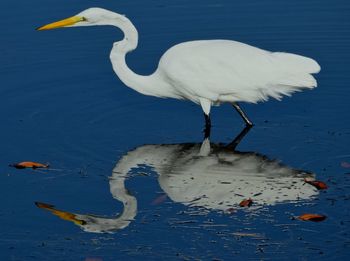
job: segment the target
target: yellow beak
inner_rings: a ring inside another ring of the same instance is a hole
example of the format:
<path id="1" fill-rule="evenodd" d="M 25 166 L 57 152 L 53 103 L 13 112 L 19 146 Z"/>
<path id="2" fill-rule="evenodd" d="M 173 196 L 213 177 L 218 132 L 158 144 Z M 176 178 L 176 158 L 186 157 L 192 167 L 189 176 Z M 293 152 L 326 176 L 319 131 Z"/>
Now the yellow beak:
<path id="1" fill-rule="evenodd" d="M 45 209 L 49 211 L 53 214 L 59 217 L 64 220 L 70 221 L 77 225 L 81 225 L 81 226 L 86 224 L 86 221 L 78 219 L 75 214 L 68 212 L 59 210 L 54 208 L 54 206 L 49 204 L 37 202 L 35 202 L 36 206 L 40 208 Z"/>
<path id="2" fill-rule="evenodd" d="M 75 24 L 78 22 L 85 21 L 85 18 L 83 17 L 78 16 L 75 16 L 62 20 L 52 23 L 45 25 L 41 27 L 37 28 L 37 30 L 48 30 L 63 27 L 70 26 Z"/>

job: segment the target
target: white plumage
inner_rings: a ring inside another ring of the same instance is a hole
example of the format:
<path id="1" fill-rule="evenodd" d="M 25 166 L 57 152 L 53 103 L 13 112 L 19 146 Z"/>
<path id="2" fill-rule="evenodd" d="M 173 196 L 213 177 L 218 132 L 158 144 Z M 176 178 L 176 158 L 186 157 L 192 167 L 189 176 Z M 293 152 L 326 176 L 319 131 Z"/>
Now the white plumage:
<path id="1" fill-rule="evenodd" d="M 317 86 L 317 82 L 311 74 L 319 72 L 320 68 L 316 61 L 309 58 L 293 54 L 267 51 L 239 42 L 227 40 L 216 40 L 194 41 L 179 44 L 169 49 L 161 58 L 157 69 L 153 74 L 146 76 L 135 74 L 126 64 L 125 57 L 127 53 L 135 49 L 138 43 L 138 34 L 136 29 L 130 21 L 125 16 L 100 8 L 90 8 L 70 18 L 41 27 L 38 30 L 46 30 L 60 27 L 77 26 L 110 25 L 120 28 L 124 34 L 124 40 L 114 43 L 110 57 L 114 70 L 124 84 L 143 94 L 166 98 L 187 99 L 201 105 L 206 117 L 206 124 L 210 127 L 209 115 L 211 106 L 227 102 L 232 103 L 248 125 L 252 124 L 236 102 L 245 102 L 254 103 L 267 100 L 271 97 L 277 99 L 281 99 L 283 95 L 289 95 L 304 88 L 311 89 Z"/>
<path id="2" fill-rule="evenodd" d="M 195 41 L 182 43 L 171 48 L 162 56 L 156 74 L 160 74 L 166 81 L 170 82 L 172 86 L 181 97 L 196 101 L 197 97 L 205 98 L 214 103 L 219 102 L 236 102 L 240 101 L 256 103 L 256 102 L 266 100 L 270 97 L 280 99 L 282 95 L 287 95 L 302 88 L 312 88 L 317 86 L 316 81 L 311 74 L 319 72 L 320 68 L 318 64 L 312 59 L 297 55 L 285 53 L 273 53 L 249 45 L 234 41 L 224 40 L 210 40 L 206 41 Z"/>
<path id="3" fill-rule="evenodd" d="M 66 220 L 72 221 L 86 232 L 102 233 L 112 233 L 125 228 L 131 224 L 138 213 L 138 200 L 125 186 L 125 180 L 132 178 L 135 173 L 144 172 L 143 167 L 150 168 L 158 177 L 159 186 L 174 203 L 180 203 L 189 207 L 196 207 L 195 212 L 199 209 L 203 212 L 215 211 L 224 212 L 233 208 L 239 210 L 239 203 L 245 199 L 252 198 L 254 204 L 252 208 L 256 215 L 258 209 L 264 206 L 273 206 L 277 204 L 286 204 L 307 202 L 319 195 L 317 189 L 310 185 L 305 184 L 304 178 L 315 179 L 315 174 L 302 170 L 294 169 L 282 164 L 277 160 L 272 160 L 258 153 L 252 152 L 242 152 L 232 151 L 226 147 L 216 144 L 211 144 L 207 138 L 202 144 L 187 143 L 179 144 L 144 145 L 130 151 L 119 159 L 113 170 L 112 175 L 109 179 L 110 192 L 114 198 L 122 203 L 123 209 L 119 215 L 111 217 L 75 213 L 67 218 L 67 212 L 63 212 Z M 144 196 L 136 192 L 140 200 Z M 55 210 L 56 214 L 63 211 Z"/>

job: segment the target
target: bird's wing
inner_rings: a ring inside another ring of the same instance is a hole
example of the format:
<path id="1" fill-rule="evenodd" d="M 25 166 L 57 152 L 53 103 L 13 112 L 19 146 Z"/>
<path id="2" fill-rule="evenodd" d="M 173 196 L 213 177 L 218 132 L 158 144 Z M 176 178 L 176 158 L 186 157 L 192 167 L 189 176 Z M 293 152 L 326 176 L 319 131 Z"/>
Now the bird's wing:
<path id="1" fill-rule="evenodd" d="M 281 95 L 288 95 L 301 87 L 310 88 L 316 86 L 316 80 L 309 74 L 319 72 L 319 67 L 317 63 L 311 59 L 297 55 L 284 53 L 273 53 L 245 44 L 233 41 L 223 40 L 211 40 L 209 41 L 196 41 L 183 43 L 175 46 L 168 50 L 163 56 L 160 61 L 158 69 L 159 74 L 176 89 L 180 96 L 188 99 L 192 97 L 201 97 L 206 98 L 212 101 L 238 101 L 255 102 L 268 99 L 268 97 L 281 98 Z"/>

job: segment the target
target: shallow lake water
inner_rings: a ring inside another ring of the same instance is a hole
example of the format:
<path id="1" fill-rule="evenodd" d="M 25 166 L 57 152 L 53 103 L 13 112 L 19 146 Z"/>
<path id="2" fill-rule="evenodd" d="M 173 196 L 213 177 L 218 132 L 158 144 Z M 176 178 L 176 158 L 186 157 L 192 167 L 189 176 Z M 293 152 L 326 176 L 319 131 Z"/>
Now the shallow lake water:
<path id="1" fill-rule="evenodd" d="M 1 260 L 247 260 L 343 260 L 350 255 L 350 152 L 349 83 L 350 53 L 350 2 L 345 0 L 247 1 L 72 1 L 24 1 L 20 4 L 7 0 L 0 3 L 2 16 L 0 111 L 1 122 L 0 193 L 1 199 L 0 222 L 1 226 L 0 253 Z M 41 32 L 35 31 L 36 27 L 71 16 L 91 6 L 98 6 L 127 15 L 139 31 L 139 47 L 128 55 L 129 66 L 141 75 L 154 72 L 161 55 L 172 45 L 188 40 L 221 38 L 237 40 L 272 51 L 286 51 L 312 57 L 320 63 L 322 71 L 316 76 L 319 88 L 284 98 L 281 102 L 272 100 L 257 105 L 241 104 L 255 124 L 235 149 L 226 146 L 243 130 L 244 124 L 229 104 L 213 108 L 212 115 L 213 126 L 210 140 L 203 140 L 203 117 L 200 107 L 189 102 L 159 99 L 141 95 L 123 85 L 113 72 L 109 59 L 109 53 L 113 42 L 122 39 L 121 31 L 110 27 L 71 28 Z M 51 164 L 48 170 L 15 169 L 7 165 L 21 161 L 36 161 Z M 294 218 L 304 213 L 315 213 L 327 216 L 323 222 L 302 221 Z M 303 181 L 306 177 L 326 182 L 328 190 L 319 190 Z M 249 198 L 254 201 L 249 209 L 237 206 L 241 201 Z"/>

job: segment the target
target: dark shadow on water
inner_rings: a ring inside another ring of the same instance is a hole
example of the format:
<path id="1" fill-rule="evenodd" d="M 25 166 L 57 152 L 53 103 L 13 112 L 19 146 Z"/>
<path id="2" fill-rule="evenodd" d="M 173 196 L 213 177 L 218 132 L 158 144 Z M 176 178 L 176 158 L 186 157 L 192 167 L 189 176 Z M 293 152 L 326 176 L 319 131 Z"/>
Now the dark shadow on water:
<path id="1" fill-rule="evenodd" d="M 209 138 L 204 139 L 202 143 L 144 145 L 128 152 L 116 163 L 109 181 L 110 191 L 113 197 L 123 204 L 123 210 L 120 215 L 113 217 L 105 217 L 71 213 L 56 209 L 51 205 L 43 203 L 36 203 L 38 207 L 45 209 L 65 220 L 70 221 L 79 226 L 86 232 L 113 232 L 127 227 L 135 218 L 137 214 L 137 199 L 128 190 L 125 186 L 125 180 L 130 177 L 131 171 L 139 166 L 147 166 L 158 175 L 158 182 L 160 187 L 173 202 L 180 203 L 188 207 L 205 209 L 207 211 L 217 211 L 238 210 L 240 201 L 250 198 L 253 200 L 253 206 L 249 209 L 254 210 L 263 206 L 272 206 L 278 203 L 290 203 L 306 201 L 318 195 L 317 189 L 304 183 L 304 178 L 315 179 L 315 174 L 302 170 L 294 169 L 282 164 L 279 160 L 273 159 L 256 152 L 241 152 L 234 149 L 249 129 L 245 128 L 229 145 L 210 143 Z"/>

